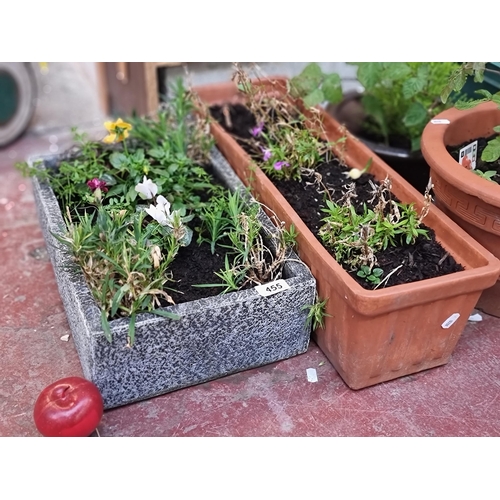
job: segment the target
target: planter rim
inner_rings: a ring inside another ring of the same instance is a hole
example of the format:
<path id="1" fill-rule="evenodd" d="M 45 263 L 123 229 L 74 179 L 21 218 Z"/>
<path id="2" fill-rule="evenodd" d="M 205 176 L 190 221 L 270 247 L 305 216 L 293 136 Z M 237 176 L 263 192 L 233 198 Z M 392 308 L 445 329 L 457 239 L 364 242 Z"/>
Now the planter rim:
<path id="1" fill-rule="evenodd" d="M 491 102 L 486 102 L 467 110 L 449 109 L 437 115 L 435 119 L 444 119 L 449 120 L 450 124 L 435 123 L 429 122 L 424 129 L 421 141 L 422 152 L 431 169 L 436 171 L 443 179 L 465 193 L 479 198 L 493 206 L 500 207 L 500 185 L 482 178 L 463 167 L 456 161 L 447 150 L 446 146 L 452 144 L 446 144 L 446 131 L 453 126 L 457 126 L 458 121 L 466 122 L 467 117 L 473 116 L 479 113 L 499 112 L 497 103 Z"/>

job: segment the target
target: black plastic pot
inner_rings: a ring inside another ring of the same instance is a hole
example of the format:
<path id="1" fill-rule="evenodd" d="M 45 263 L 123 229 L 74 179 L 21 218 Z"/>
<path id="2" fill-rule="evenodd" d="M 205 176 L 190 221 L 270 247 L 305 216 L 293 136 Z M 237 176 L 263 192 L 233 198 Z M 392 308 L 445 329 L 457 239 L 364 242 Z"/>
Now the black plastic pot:
<path id="1" fill-rule="evenodd" d="M 345 92 L 344 98 L 339 104 L 335 105 L 330 104 L 326 107 L 326 111 L 340 123 L 346 126 L 346 128 L 387 163 L 391 167 L 420 192 L 424 193 L 428 183 L 430 170 L 420 151 L 412 152 L 408 149 L 396 148 L 380 143 L 373 142 L 363 137 L 362 132 L 362 122 L 366 118 L 360 101 L 362 93 L 356 90 Z"/>

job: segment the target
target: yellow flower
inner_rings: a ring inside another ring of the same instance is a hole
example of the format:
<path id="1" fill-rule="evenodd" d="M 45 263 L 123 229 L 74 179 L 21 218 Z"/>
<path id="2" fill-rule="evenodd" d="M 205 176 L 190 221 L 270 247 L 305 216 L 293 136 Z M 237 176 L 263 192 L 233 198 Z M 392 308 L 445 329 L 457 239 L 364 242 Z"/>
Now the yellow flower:
<path id="1" fill-rule="evenodd" d="M 119 117 L 115 122 L 107 121 L 104 123 L 104 127 L 106 128 L 109 133 L 105 138 L 104 136 L 103 142 L 109 144 L 114 142 L 118 142 L 122 141 L 129 136 L 129 132 L 132 128 L 132 125 L 124 121 Z"/>

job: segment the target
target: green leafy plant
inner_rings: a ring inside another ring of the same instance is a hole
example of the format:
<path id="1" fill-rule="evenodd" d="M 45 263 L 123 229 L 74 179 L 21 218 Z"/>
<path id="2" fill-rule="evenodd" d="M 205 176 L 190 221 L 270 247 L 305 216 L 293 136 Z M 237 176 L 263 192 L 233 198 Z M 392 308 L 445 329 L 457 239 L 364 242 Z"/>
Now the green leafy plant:
<path id="1" fill-rule="evenodd" d="M 102 142 L 89 140 L 88 136 L 73 129 L 75 144 L 70 156 L 59 164 L 57 169 L 51 170 L 30 169 L 25 162 L 16 164 L 18 169 L 26 175 L 34 175 L 49 182 L 61 204 L 62 212 L 66 211 L 67 205 L 74 215 L 79 208 L 100 202 L 106 207 L 115 208 L 137 203 L 135 186 L 143 180 L 144 176 L 153 176 L 160 191 L 167 193 L 174 210 L 182 206 L 196 210 L 202 206 L 200 192 L 209 192 L 214 185 L 205 169 L 200 167 L 206 160 L 214 139 L 207 132 L 207 120 L 189 115 L 194 108 L 193 96 L 183 88 L 182 81 L 178 80 L 174 86 L 173 100 L 158 111 L 157 119 L 132 117 L 129 124 L 119 118 L 114 122 L 106 122 L 105 126 L 109 133 Z M 96 179 L 100 181 L 100 200 L 96 198 L 88 183 Z"/>
<path id="2" fill-rule="evenodd" d="M 460 92 L 470 76 L 473 76 L 474 81 L 480 83 L 484 82 L 484 72 L 487 64 L 483 62 L 466 62 L 459 65 L 449 73 L 448 78 L 441 90 L 440 96 L 443 103 L 447 102 L 450 95 L 454 92 Z"/>
<path id="3" fill-rule="evenodd" d="M 302 306 L 301 310 L 308 311 L 306 320 L 306 324 L 311 327 L 314 332 L 318 328 L 324 328 L 324 322 L 326 317 L 330 317 L 332 316 L 326 313 L 326 306 L 329 298 L 322 300 L 317 296 L 314 304 L 307 304 Z"/>
<path id="4" fill-rule="evenodd" d="M 484 172 L 478 169 L 474 169 L 476 170 L 473 170 L 473 173 L 487 180 L 489 180 L 493 182 L 495 182 L 493 179 L 494 176 L 497 175 L 497 171 L 493 170 L 487 171 Z"/>
<path id="5" fill-rule="evenodd" d="M 300 74 L 287 81 L 288 91 L 293 97 L 301 98 L 307 107 L 313 107 L 326 101 L 332 103 L 339 102 L 342 98 L 342 93 L 341 80 L 339 75 L 335 73 L 327 74 L 323 72 L 320 66 L 316 63 L 309 63 Z"/>
<path id="6" fill-rule="evenodd" d="M 357 77 L 364 88 L 362 103 L 368 118 L 365 124 L 365 129 L 375 135 L 380 136 L 385 144 L 389 144 L 392 137 L 406 138 L 412 151 L 420 150 L 420 138 L 424 128 L 430 119 L 451 105 L 441 101 L 440 96 L 443 86 L 446 82 L 451 71 L 459 65 L 455 63 L 429 62 L 360 62 L 351 64 L 357 65 Z"/>
<path id="7" fill-rule="evenodd" d="M 370 267 L 363 265 L 357 273 L 357 277 L 358 276 L 373 284 L 377 284 L 380 283 L 380 279 L 383 274 L 383 270 L 379 268 L 374 268 L 370 269 Z"/>
<path id="8" fill-rule="evenodd" d="M 473 77 L 474 82 L 483 83 L 485 71 L 498 74 L 500 71 L 495 70 L 487 67 L 485 62 L 464 62 L 450 74 L 447 83 L 443 86 L 441 94 L 441 99 L 443 103 L 447 102 L 452 92 L 460 92 L 470 77 Z M 463 110 L 472 108 L 484 102 L 495 102 L 500 109 L 500 91 L 493 94 L 485 89 L 480 89 L 475 91 L 482 98 L 474 99 L 460 99 L 455 104 L 456 108 Z M 481 155 L 481 160 L 488 163 L 493 163 L 500 159 L 500 135 L 489 141 Z M 478 175 L 489 180 L 492 180 L 491 176 L 488 171 L 482 174 L 475 171 Z M 493 127 L 495 132 L 500 133 L 500 125 Z"/>

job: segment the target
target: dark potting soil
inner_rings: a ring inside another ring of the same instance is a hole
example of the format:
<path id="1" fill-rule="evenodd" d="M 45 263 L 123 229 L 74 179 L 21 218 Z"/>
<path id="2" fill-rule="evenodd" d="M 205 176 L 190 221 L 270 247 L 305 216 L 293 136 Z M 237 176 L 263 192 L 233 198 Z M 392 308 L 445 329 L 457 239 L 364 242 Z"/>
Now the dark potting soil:
<path id="1" fill-rule="evenodd" d="M 463 270 L 462 266 L 455 261 L 443 248 L 436 239 L 434 231 L 424 225 L 428 232 L 429 239 L 422 235 L 411 245 L 404 244 L 394 247 L 389 247 L 376 253 L 377 262 L 376 266 L 384 271 L 382 279 L 400 265 L 403 266 L 392 275 L 386 287 L 419 281 L 425 279 L 442 276 Z M 278 180 L 273 180 L 274 184 L 287 200 L 320 242 L 319 230 L 323 224 L 321 220 L 325 215 L 320 208 L 324 206 L 323 195 L 319 194 L 316 187 L 307 183 L 308 179 L 304 179 L 301 183 Z M 334 201 L 338 201 L 343 194 L 342 186 L 348 185 L 347 178 L 342 172 L 348 172 L 349 169 L 340 165 L 337 159 L 321 165 L 315 170 L 322 176 L 322 181 L 329 190 L 334 189 L 332 197 Z M 370 180 L 375 184 L 379 184 L 372 175 L 366 174 L 356 181 L 356 191 L 357 197 L 351 202 L 359 214 L 364 203 L 372 209 Z M 343 266 L 360 285 L 367 289 L 372 289 L 373 285 L 368 283 L 347 267 Z M 333 257 L 333 252 L 325 247 Z M 393 201 L 399 201 L 395 196 Z"/>
<path id="2" fill-rule="evenodd" d="M 220 247 L 216 246 L 214 255 L 211 251 L 210 244 L 204 242 L 199 245 L 195 240 L 196 235 L 194 235 L 191 244 L 186 247 L 181 248 L 176 258 L 169 268 L 172 273 L 173 281 L 166 283 L 167 291 L 176 304 L 182 303 L 218 295 L 224 290 L 224 287 L 195 287 L 194 284 L 210 284 L 221 283 L 221 279 L 216 276 L 214 272 L 218 272 L 225 267 L 225 253 Z M 229 256 L 229 260 L 231 263 L 231 257 Z M 250 285 L 244 288 L 248 288 L 252 285 Z M 164 305 L 168 305 L 165 301 Z"/>
<path id="3" fill-rule="evenodd" d="M 483 172 L 492 171 L 498 172 L 491 179 L 497 183 L 500 183 L 500 159 L 494 162 L 484 162 L 481 158 L 482 153 L 489 141 L 497 137 L 497 133 L 488 137 L 482 137 L 477 139 L 478 145 L 476 164 L 476 170 L 479 170 Z M 473 140 L 469 140 L 459 145 L 453 146 L 447 146 L 447 150 L 454 159 L 459 163 L 459 154 L 461 149 L 475 141 Z"/>
<path id="4" fill-rule="evenodd" d="M 214 105 L 210 107 L 210 112 L 213 117 L 219 123 L 230 133 L 237 134 L 240 139 L 251 139 L 252 137 L 250 130 L 257 125 L 256 120 L 254 116 L 244 104 L 232 104 L 230 105 Z M 223 111 L 227 110 L 227 114 Z"/>
<path id="5" fill-rule="evenodd" d="M 408 245 L 404 243 L 396 247 L 391 247 L 376 253 L 377 262 L 376 266 L 384 271 L 382 279 L 399 266 L 403 265 L 390 278 L 384 286 L 388 287 L 446 275 L 463 270 L 463 268 L 437 241 L 433 230 L 423 225 L 428 231 L 429 238 L 420 235 L 414 244 Z M 325 215 L 321 210 L 325 205 L 324 194 L 320 194 L 310 178 L 302 178 L 301 182 L 271 179 L 273 183 L 320 242 L 318 231 L 323 224 L 321 220 Z M 332 194 L 333 201 L 338 201 L 344 194 L 343 187 L 353 181 L 344 174 L 350 170 L 336 159 L 320 165 L 315 169 L 322 177 L 322 181 Z M 239 129 L 237 124 L 241 123 L 243 127 L 255 127 L 255 118 L 252 122 L 248 115 L 250 111 L 244 105 L 230 106 L 232 126 L 228 131 L 225 125 L 225 120 L 218 121 L 243 147 L 247 144 L 238 138 L 247 135 L 248 129 Z M 370 201 L 372 197 L 370 181 L 377 185 L 379 184 L 372 175 L 367 173 L 355 182 L 357 197 L 351 201 L 357 212 L 365 202 L 369 209 L 373 206 Z M 374 285 L 357 276 L 357 270 L 352 270 L 343 263 L 339 262 L 364 289 L 373 289 Z M 220 116 L 212 107 L 214 117 Z M 247 117 L 237 117 L 240 112 Z M 333 252 L 325 246 L 333 257 Z M 395 196 L 394 201 L 399 202 Z"/>

